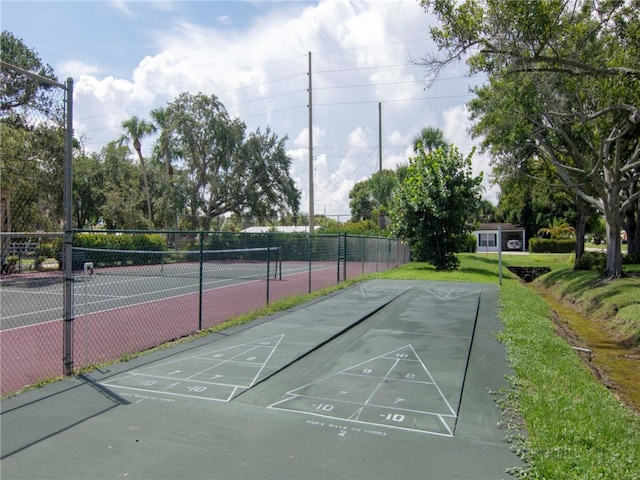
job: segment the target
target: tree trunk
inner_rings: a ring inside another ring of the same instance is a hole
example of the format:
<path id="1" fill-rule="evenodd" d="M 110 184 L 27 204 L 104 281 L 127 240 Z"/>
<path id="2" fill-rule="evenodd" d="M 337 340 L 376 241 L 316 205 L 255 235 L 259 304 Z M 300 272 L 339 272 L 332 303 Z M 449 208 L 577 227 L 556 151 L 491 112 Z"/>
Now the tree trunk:
<path id="1" fill-rule="evenodd" d="M 627 255 L 634 258 L 640 256 L 640 198 L 636 203 L 635 208 L 629 209 L 626 213 L 625 229 L 627 236 Z"/>
<path id="2" fill-rule="evenodd" d="M 620 235 L 621 233 L 621 216 L 616 202 L 605 207 L 607 211 L 605 216 L 607 241 L 606 260 L 605 277 L 611 279 L 616 278 L 620 278 L 622 274 L 621 241 Z"/>
<path id="3" fill-rule="evenodd" d="M 141 150 L 140 145 L 134 145 L 134 149 L 135 148 L 139 158 L 143 179 L 143 183 L 145 191 L 146 200 L 147 206 L 147 210 L 148 220 L 152 226 L 152 218 L 151 201 L 147 173 L 146 166 Z"/>
<path id="4" fill-rule="evenodd" d="M 584 240 L 586 231 L 588 216 L 588 204 L 578 196 L 576 196 L 576 206 L 577 216 L 575 230 L 576 241 L 575 252 L 575 257 L 574 268 L 576 268 L 585 250 Z"/>

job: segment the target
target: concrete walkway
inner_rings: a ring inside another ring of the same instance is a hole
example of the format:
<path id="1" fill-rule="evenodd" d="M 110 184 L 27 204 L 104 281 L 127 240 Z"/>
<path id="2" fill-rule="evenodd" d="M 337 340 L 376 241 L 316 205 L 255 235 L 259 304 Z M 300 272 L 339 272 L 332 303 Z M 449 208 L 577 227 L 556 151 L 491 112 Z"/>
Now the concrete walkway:
<path id="1" fill-rule="evenodd" d="M 2 401 L 1 475 L 3 479 L 178 479 L 278 479 L 373 478 L 483 479 L 510 478 L 506 470 L 521 463 L 504 440 L 505 432 L 498 427 L 502 417 L 491 392 L 508 387 L 505 377 L 509 372 L 502 347 L 492 337 L 500 327 L 496 313 L 497 285 L 376 280 L 355 286 L 275 316 L 61 382 Z"/>

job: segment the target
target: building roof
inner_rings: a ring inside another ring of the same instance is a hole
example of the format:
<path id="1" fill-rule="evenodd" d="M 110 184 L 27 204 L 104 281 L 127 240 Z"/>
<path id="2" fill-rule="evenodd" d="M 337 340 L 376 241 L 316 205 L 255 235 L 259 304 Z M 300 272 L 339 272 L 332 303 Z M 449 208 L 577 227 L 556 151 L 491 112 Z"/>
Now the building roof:
<path id="1" fill-rule="evenodd" d="M 247 233 L 266 233 L 270 232 L 283 233 L 308 233 L 310 227 L 306 226 L 256 226 L 252 227 L 249 227 L 241 231 Z M 321 229 L 320 225 L 314 227 L 314 232 Z"/>
<path id="2" fill-rule="evenodd" d="M 516 224 L 508 223 L 481 223 L 476 229 L 476 231 L 482 231 L 487 230 L 495 231 L 500 228 L 504 231 L 526 231 L 525 227 Z"/>

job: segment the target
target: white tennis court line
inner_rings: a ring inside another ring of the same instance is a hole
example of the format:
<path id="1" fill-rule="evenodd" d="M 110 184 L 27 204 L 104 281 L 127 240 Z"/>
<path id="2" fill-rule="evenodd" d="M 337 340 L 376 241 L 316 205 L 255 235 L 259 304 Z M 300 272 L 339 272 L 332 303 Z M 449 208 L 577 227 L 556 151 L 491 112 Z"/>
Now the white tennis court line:
<path id="1" fill-rule="evenodd" d="M 61 288 L 54 290 L 46 291 L 30 289 L 10 289 L 2 288 L 2 294 L 4 295 L 8 293 L 16 294 L 41 295 L 49 295 L 62 296 L 63 289 Z"/>

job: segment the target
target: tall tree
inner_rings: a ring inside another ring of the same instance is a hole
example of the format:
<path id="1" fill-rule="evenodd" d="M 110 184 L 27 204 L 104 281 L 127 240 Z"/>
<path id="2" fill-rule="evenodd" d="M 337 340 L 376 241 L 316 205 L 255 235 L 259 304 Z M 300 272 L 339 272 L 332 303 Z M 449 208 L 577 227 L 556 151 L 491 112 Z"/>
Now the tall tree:
<path id="1" fill-rule="evenodd" d="M 153 221 L 151 198 L 149 184 L 147 169 L 142 151 L 142 147 L 141 142 L 142 138 L 155 132 L 156 128 L 153 124 L 145 120 L 141 120 L 134 115 L 121 123 L 126 133 L 121 138 L 121 142 L 130 142 L 139 159 L 146 200 L 147 212 L 147 217 L 151 225 Z"/>
<path id="2" fill-rule="evenodd" d="M 301 195 L 289 173 L 291 163 L 284 146 L 285 139 L 280 139 L 267 128 L 264 133 L 258 130 L 245 138 L 245 124 L 240 120 L 230 118 L 224 106 L 215 95 L 208 96 L 201 93 L 194 95 L 183 93 L 167 106 L 166 123 L 163 128 L 167 129 L 170 148 L 175 162 L 182 165 L 185 178 L 185 191 L 190 218 L 195 222 L 199 218 L 204 218 L 202 228 L 208 230 L 214 217 L 230 212 L 260 216 L 284 215 L 289 212 L 297 215 Z"/>
<path id="3" fill-rule="evenodd" d="M 300 204 L 300 192 L 290 174 L 291 158 L 287 155 L 285 145 L 286 137 L 278 138 L 268 127 L 263 133 L 259 129 L 249 135 L 243 143 L 237 154 L 234 167 L 236 178 L 244 188 L 238 191 L 239 195 L 235 202 L 236 206 L 234 212 L 240 214 L 247 214 L 257 217 L 269 218 L 277 216 L 284 217 L 288 215 L 298 216 Z"/>
<path id="4" fill-rule="evenodd" d="M 606 276 L 613 278 L 621 275 L 620 231 L 623 216 L 640 195 L 639 191 L 623 199 L 619 193 L 640 180 L 640 142 L 638 132 L 640 121 L 640 33 L 639 0 L 620 1 L 596 0 L 533 0 L 526 2 L 506 2 L 498 0 L 423 0 L 422 5 L 435 13 L 441 24 L 430 31 L 443 56 L 431 56 L 424 63 L 436 73 L 450 62 L 466 59 L 472 73 L 482 71 L 490 74 L 493 88 L 501 81 L 501 92 L 514 100 L 510 108 L 516 110 L 524 105 L 526 114 L 516 121 L 529 135 L 528 142 L 521 145 L 552 165 L 561 179 L 576 195 L 602 212 L 606 218 L 608 240 Z M 514 126 L 507 108 L 503 109 L 502 131 Z M 520 94 L 508 93 L 507 86 L 513 91 L 520 90 Z M 521 94 L 525 87 L 530 95 Z"/>
<path id="5" fill-rule="evenodd" d="M 99 153 L 93 153 L 87 154 L 83 152 L 79 152 L 74 156 L 73 163 L 73 209 L 75 220 L 75 227 L 81 229 L 90 227 L 96 225 L 100 220 L 100 210 L 105 202 L 104 182 L 105 180 L 103 164 L 102 165 Z"/>
<path id="6" fill-rule="evenodd" d="M 154 146 L 154 155 L 163 162 L 164 167 L 162 199 L 161 203 L 162 207 L 161 217 L 165 230 L 169 227 L 170 222 L 175 216 L 176 212 L 176 208 L 172 201 L 175 197 L 175 185 L 172 185 L 171 179 L 173 176 L 174 171 L 171 163 L 172 157 L 170 139 L 170 127 L 169 123 L 170 119 L 166 108 L 161 107 L 151 110 L 150 113 L 156 128 L 159 132 L 159 136 Z"/>
<path id="7" fill-rule="evenodd" d="M 64 152 L 63 132 L 64 124 L 64 106 L 62 90 L 14 69 L 3 66 L 0 70 L 0 141 L 0 180 L 2 184 L 0 199 L 1 229 L 9 231 L 59 230 L 62 217 L 62 188 Z M 28 47 L 21 39 L 6 30 L 0 33 L 0 59 L 4 62 L 45 78 L 56 81 L 53 69 L 48 65 L 44 64 L 36 52 Z"/>
<path id="8" fill-rule="evenodd" d="M 4 116 L 8 112 L 14 112 L 18 109 L 26 107 L 33 108 L 45 113 L 52 108 L 51 97 L 47 94 L 55 87 L 41 82 L 10 69 L 1 68 L 0 73 L 0 79 L 2 86 L 0 94 L 0 115 Z M 30 48 L 18 37 L 3 29 L 0 35 L 0 57 L 2 61 L 21 68 L 27 71 L 52 80 L 57 81 L 53 68 L 49 65 L 43 63 L 37 52 Z"/>
<path id="9" fill-rule="evenodd" d="M 100 151 L 100 159 L 104 174 L 104 180 L 102 193 L 105 202 L 100 206 L 100 216 L 104 221 L 107 229 L 144 229 L 150 227 L 149 221 L 144 214 L 145 202 L 140 183 L 140 169 L 132 163 L 128 156 L 129 151 L 127 147 L 118 142 L 110 142 Z"/>
<path id="10" fill-rule="evenodd" d="M 410 241 L 413 259 L 420 261 L 427 261 L 440 270 L 447 270 L 456 268 L 459 262 L 455 254 L 463 249 L 466 241 L 466 235 L 470 230 L 469 220 L 478 206 L 481 198 L 480 191 L 482 175 L 474 177 L 472 173 L 471 153 L 467 158 L 463 157 L 455 146 L 451 146 L 430 152 L 420 151 L 410 160 L 405 181 L 399 184 L 394 192 L 390 213 L 394 233 Z"/>
<path id="11" fill-rule="evenodd" d="M 372 199 L 370 183 L 370 178 L 356 183 L 349 192 L 351 221 L 355 221 L 370 220 L 372 215 L 373 206 L 372 205 Z"/>

